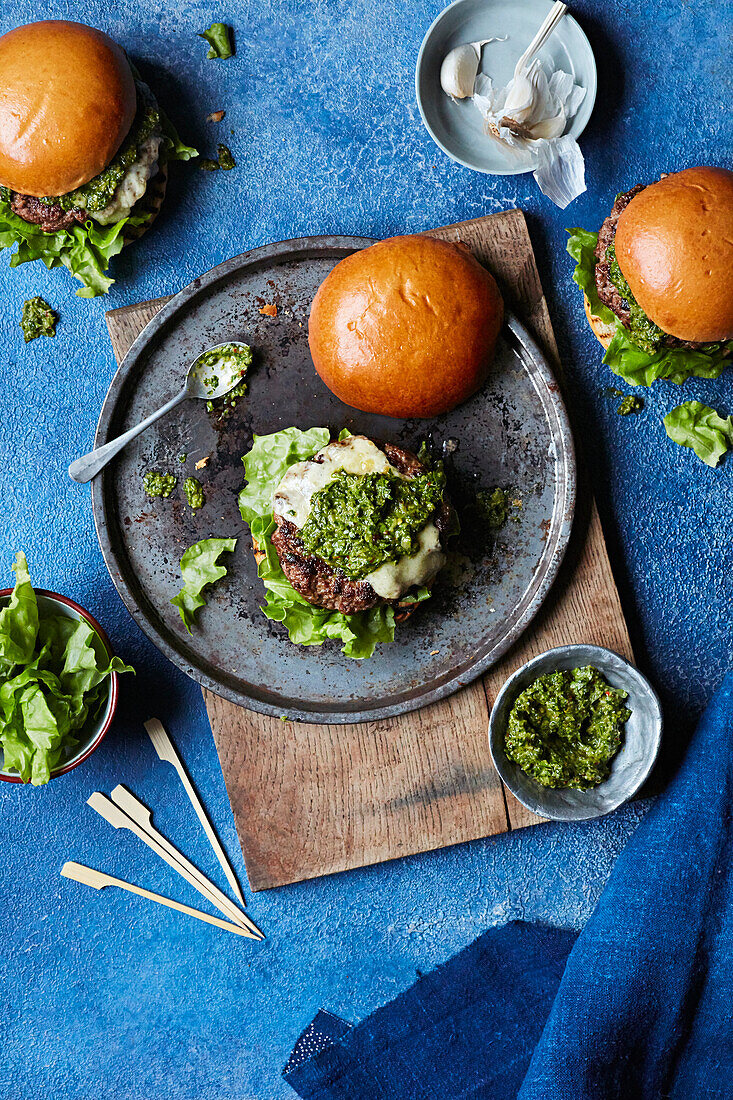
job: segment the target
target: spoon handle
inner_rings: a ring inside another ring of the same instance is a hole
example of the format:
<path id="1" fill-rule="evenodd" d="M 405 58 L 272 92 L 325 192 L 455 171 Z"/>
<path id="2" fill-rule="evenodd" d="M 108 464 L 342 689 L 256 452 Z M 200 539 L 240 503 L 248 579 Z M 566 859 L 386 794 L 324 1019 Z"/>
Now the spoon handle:
<path id="1" fill-rule="evenodd" d="M 175 397 L 140 423 L 115 439 L 77 459 L 69 467 L 69 476 L 74 480 L 81 483 L 85 483 L 91 480 L 116 455 L 131 441 L 188 397 L 185 388 Z"/>

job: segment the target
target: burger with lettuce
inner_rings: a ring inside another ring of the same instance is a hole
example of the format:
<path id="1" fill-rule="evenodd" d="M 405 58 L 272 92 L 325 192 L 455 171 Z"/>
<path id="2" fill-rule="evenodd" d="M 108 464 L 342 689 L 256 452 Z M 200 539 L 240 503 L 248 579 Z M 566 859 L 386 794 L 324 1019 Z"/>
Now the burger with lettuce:
<path id="1" fill-rule="evenodd" d="M 637 186 L 617 196 L 612 209 L 597 233 L 572 228 L 567 249 L 577 262 L 573 278 L 584 292 L 586 314 L 592 330 L 606 350 L 603 362 L 631 385 L 650 385 L 659 378 L 682 384 L 690 375 L 716 379 L 733 352 L 733 172 L 716 167 L 695 167 L 664 176 L 656 183 Z"/>
<path id="2" fill-rule="evenodd" d="M 265 585 L 264 615 L 284 625 L 292 643 L 318 646 L 330 639 L 341 641 L 344 655 L 357 659 L 371 657 L 377 644 L 394 641 L 396 623 L 407 618 L 418 605 L 430 597 L 434 580 L 445 562 L 445 544 L 456 530 L 457 519 L 446 494 L 445 474 L 424 449 L 419 456 L 388 443 L 379 444 L 345 429 L 335 441 L 327 428 L 300 429 L 293 427 L 256 438 L 244 461 L 247 482 L 239 497 L 241 515 L 250 528 L 259 577 Z"/>
<path id="3" fill-rule="evenodd" d="M 89 298 L 106 292 L 112 281 L 106 274 L 110 259 L 129 241 L 141 235 L 156 216 L 164 195 L 167 163 L 174 159 L 186 160 L 197 155 L 196 150 L 183 145 L 146 84 L 133 69 L 124 50 L 101 31 L 75 22 L 52 20 L 24 25 L 0 37 L 0 247 L 14 249 L 11 267 L 39 258 L 49 269 L 63 265 L 83 284 L 77 294 Z"/>

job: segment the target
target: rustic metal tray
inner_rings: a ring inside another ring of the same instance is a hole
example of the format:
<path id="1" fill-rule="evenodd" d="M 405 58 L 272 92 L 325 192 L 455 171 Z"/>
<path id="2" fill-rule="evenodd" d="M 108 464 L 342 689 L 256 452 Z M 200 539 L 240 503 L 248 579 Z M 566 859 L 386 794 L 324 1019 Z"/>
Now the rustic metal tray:
<path id="1" fill-rule="evenodd" d="M 266 714 L 330 723 L 369 720 L 406 712 L 448 695 L 489 668 L 522 633 L 539 608 L 555 576 L 569 538 L 575 497 L 575 461 L 570 429 L 560 393 L 543 353 L 516 319 L 508 318 L 490 379 L 479 393 L 449 414 L 429 421 L 397 420 L 357 412 L 338 401 L 315 375 L 307 345 L 307 318 L 313 295 L 335 262 L 372 241 L 353 237 L 314 237 L 265 246 L 229 260 L 191 283 L 168 303 L 137 338 L 114 377 L 101 412 L 96 438 L 97 447 L 142 419 L 176 392 L 188 363 L 209 346 L 231 339 L 248 341 L 256 351 L 248 395 L 228 419 L 218 423 L 201 402 L 188 401 L 129 446 L 93 483 L 92 502 L 101 549 L 114 583 L 136 622 L 170 660 L 214 693 Z M 314 648 L 293 646 L 281 625 L 267 621 L 259 609 L 263 599 L 247 529 L 239 516 L 236 497 L 243 483 L 242 455 L 250 448 L 253 433 L 264 434 L 292 425 L 342 427 L 415 449 L 426 436 L 436 444 L 457 442 L 447 461 L 450 492 L 462 518 L 462 535 L 435 587 L 434 597 L 398 628 L 396 639 L 365 662 L 346 659 L 335 642 Z M 228 576 L 212 589 L 191 638 L 170 601 L 180 587 L 179 559 L 189 545 L 208 536 L 240 536 L 235 553 L 227 557 Z M 194 517 L 177 491 L 167 500 L 148 501 L 141 477 L 151 466 L 182 477 L 195 472 L 205 487 L 206 504 Z M 476 489 L 506 486 L 520 504 L 499 534 L 478 531 L 470 511 Z M 275 302 L 277 317 L 262 315 L 261 308 Z M 196 473 L 193 463 L 210 455 L 206 468 Z"/>

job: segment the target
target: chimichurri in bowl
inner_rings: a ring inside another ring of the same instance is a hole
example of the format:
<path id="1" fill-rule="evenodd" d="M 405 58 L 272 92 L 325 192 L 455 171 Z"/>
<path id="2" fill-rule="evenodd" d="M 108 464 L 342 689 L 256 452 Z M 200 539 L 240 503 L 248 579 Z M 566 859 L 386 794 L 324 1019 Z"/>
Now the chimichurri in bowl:
<path id="1" fill-rule="evenodd" d="M 637 793 L 650 774 L 658 755 L 662 729 L 662 716 L 658 697 L 645 676 L 614 652 L 594 645 L 572 645 L 550 650 L 522 666 L 505 683 L 496 700 L 489 722 L 490 750 L 500 778 L 521 803 L 538 815 L 556 820 L 581 820 L 609 814 Z"/>

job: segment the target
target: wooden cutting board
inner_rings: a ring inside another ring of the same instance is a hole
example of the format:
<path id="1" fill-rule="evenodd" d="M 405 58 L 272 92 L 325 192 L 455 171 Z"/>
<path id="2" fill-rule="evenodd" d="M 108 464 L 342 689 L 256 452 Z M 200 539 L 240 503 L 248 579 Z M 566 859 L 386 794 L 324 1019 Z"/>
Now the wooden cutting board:
<path id="1" fill-rule="evenodd" d="M 583 483 L 581 468 L 576 518 L 565 562 L 545 604 L 518 644 L 486 675 L 451 698 L 401 717 L 351 725 L 287 723 L 241 708 L 209 692 L 203 692 L 252 887 L 255 891 L 471 840 L 538 823 L 542 820 L 521 806 L 504 787 L 493 768 L 488 745 L 488 717 L 498 690 L 510 673 L 529 658 L 556 645 L 583 642 L 601 644 L 633 661 L 629 636 L 612 573 L 595 503 Z M 512 210 L 431 231 L 442 239 L 465 242 L 499 280 L 509 305 L 525 322 L 561 373 L 556 345 L 523 212 Z M 138 334 L 169 299 L 162 298 L 110 311 L 105 316 L 116 357 L 119 363 Z"/>

